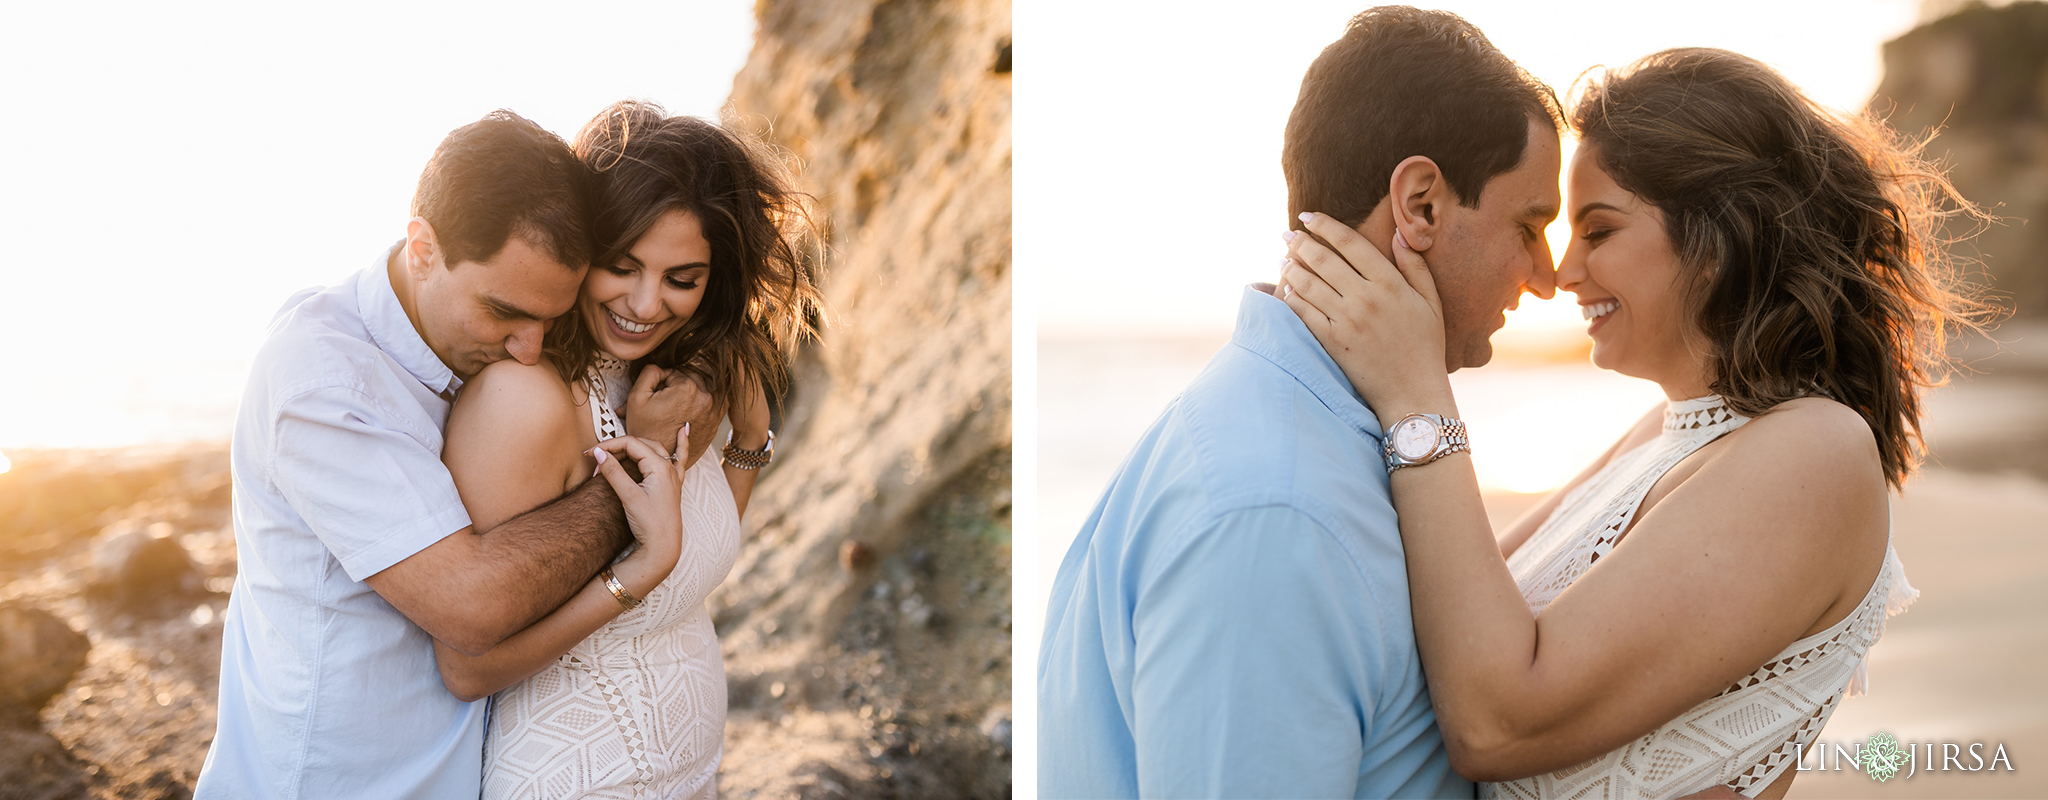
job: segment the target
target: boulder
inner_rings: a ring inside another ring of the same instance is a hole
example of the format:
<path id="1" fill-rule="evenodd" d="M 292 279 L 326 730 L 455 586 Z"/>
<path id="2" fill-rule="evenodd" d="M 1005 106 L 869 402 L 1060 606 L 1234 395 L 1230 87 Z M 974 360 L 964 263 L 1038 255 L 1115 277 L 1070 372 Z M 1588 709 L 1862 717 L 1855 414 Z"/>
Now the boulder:
<path id="1" fill-rule="evenodd" d="M 1961 195 L 2003 220 L 1987 227 L 1968 217 L 1955 218 L 1948 235 L 1963 238 L 1953 249 L 1974 281 L 1985 284 L 2020 317 L 2048 318 L 2048 4 L 2029 2 L 1994 8 L 1977 2 L 1919 27 L 1883 45 L 1885 76 L 1868 109 L 1913 140 L 1928 139 L 1925 156 L 1951 166 L 1947 176 Z"/>
<path id="2" fill-rule="evenodd" d="M 59 742 L 45 732 L 32 729 L 13 730 L 0 728 L 0 797 L 9 800 L 83 800 L 89 796 L 87 780 L 80 761 L 67 752 Z"/>
<path id="3" fill-rule="evenodd" d="M 1008 796 L 1009 766 L 973 727 L 990 706 L 1008 703 L 1010 634 L 984 622 L 1008 607 L 1011 437 L 1011 3 L 1007 0 L 760 0 L 754 47 L 730 97 L 739 118 L 802 162 L 801 187 L 817 200 L 828 256 L 822 279 L 829 325 L 797 358 L 773 465 L 763 472 L 748 510 L 747 534 L 730 576 L 711 597 L 728 674 L 756 682 L 761 698 L 779 681 L 800 701 L 731 710 L 719 786 L 732 796 L 951 798 Z"/>
<path id="4" fill-rule="evenodd" d="M 37 714 L 48 701 L 65 687 L 85 664 L 90 645 L 89 639 L 52 614 L 37 608 L 0 604 L 0 725 L 34 726 Z"/>
<path id="5" fill-rule="evenodd" d="M 115 534 L 102 540 L 93 550 L 89 589 L 94 595 L 109 599 L 131 611 L 154 605 L 158 600 L 186 597 L 200 590 L 205 580 L 185 549 L 170 533 L 168 525 L 155 525 L 148 529 Z"/>

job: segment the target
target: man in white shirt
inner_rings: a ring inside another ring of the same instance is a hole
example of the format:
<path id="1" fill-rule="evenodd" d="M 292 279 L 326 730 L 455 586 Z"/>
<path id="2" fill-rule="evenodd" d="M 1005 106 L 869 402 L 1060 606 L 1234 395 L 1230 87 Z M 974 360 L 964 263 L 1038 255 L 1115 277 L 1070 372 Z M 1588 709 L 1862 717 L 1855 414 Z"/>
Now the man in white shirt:
<path id="1" fill-rule="evenodd" d="M 252 368 L 232 443 L 233 506 L 240 569 L 225 620 L 217 732 L 195 790 L 199 798 L 473 798 L 479 794 L 485 702 L 460 702 L 443 687 L 434 662 L 433 638 L 470 653 L 484 652 L 554 609 L 595 577 L 637 533 L 680 524 L 673 466 L 661 458 L 640 459 L 646 483 L 634 483 L 614 457 L 601 466 L 607 476 L 488 531 L 475 531 L 440 456 L 443 425 L 461 381 L 504 357 L 535 364 L 547 321 L 571 308 L 592 254 L 590 175 L 557 136 L 502 110 L 448 135 L 422 174 L 405 240 L 341 285 L 299 293 L 278 313 Z M 672 445 L 676 428 L 706 404 L 693 387 L 636 387 L 628 432 Z"/>

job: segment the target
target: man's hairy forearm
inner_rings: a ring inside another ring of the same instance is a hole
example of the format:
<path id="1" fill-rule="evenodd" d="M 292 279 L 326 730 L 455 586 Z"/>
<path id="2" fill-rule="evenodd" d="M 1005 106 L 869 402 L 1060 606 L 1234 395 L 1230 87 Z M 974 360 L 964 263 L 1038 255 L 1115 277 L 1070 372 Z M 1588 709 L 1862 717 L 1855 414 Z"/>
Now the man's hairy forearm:
<path id="1" fill-rule="evenodd" d="M 498 569 L 487 570 L 499 584 L 491 594 L 502 598 L 508 614 L 516 612 L 517 624 L 507 635 L 531 624 L 568 600 L 633 541 L 618 495 L 606 479 L 596 478 L 550 502 L 503 523 L 479 536 L 485 560 Z"/>

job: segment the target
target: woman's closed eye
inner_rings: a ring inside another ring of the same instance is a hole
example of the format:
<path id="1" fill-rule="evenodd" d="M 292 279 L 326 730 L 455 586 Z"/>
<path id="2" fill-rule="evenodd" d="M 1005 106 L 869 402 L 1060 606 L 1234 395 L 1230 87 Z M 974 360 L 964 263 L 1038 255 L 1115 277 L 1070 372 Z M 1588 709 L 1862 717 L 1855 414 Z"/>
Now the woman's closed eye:
<path id="1" fill-rule="evenodd" d="M 1591 244 L 1596 244 L 1608 237 L 1615 231 L 1612 228 L 1600 227 L 1591 228 L 1582 233 L 1580 238 Z"/>
<path id="2" fill-rule="evenodd" d="M 672 287 L 682 290 L 693 290 L 699 285 L 697 279 L 672 276 L 666 279 Z"/>

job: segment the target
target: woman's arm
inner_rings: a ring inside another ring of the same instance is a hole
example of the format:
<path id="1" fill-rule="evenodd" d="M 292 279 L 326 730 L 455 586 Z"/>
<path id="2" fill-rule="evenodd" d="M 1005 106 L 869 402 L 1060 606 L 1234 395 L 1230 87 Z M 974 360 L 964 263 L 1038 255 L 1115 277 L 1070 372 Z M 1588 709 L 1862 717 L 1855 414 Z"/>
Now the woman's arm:
<path id="1" fill-rule="evenodd" d="M 732 446 L 747 450 L 758 450 L 768 445 L 770 413 L 765 391 L 757 379 L 739 392 L 742 399 L 736 398 L 729 416 L 732 426 Z M 744 469 L 728 464 L 722 464 L 740 516 L 744 518 L 753 487 L 759 475 L 760 469 Z"/>
<path id="2" fill-rule="evenodd" d="M 465 702 L 480 699 L 535 674 L 625 611 L 622 605 L 600 579 L 594 579 L 564 605 L 481 656 L 468 656 L 437 640 L 435 644 L 436 659 L 443 682 L 450 692 Z M 673 564 L 666 570 L 635 553 L 613 566 L 614 573 L 634 597 L 645 598 L 665 579 Z"/>
<path id="3" fill-rule="evenodd" d="M 1558 769 L 1614 749 L 1662 725 L 1751 672 L 1837 607 L 1847 585 L 1865 588 L 1881 563 L 1886 509 L 1883 481 L 1871 433 L 1854 412 L 1828 401 L 1798 401 L 1753 422 L 1697 455 L 1696 468 L 1635 521 L 1635 529 L 1539 616 L 1531 616 L 1491 532 L 1468 454 L 1456 454 L 1390 475 L 1407 563 L 1417 643 L 1453 766 L 1471 780 L 1509 780 Z M 1297 253 L 1313 270 L 1290 266 L 1285 275 L 1294 308 L 1384 420 L 1398 420 L 1412 412 L 1458 415 L 1442 360 L 1441 320 L 1423 259 L 1397 241 L 1393 266 L 1351 229 L 1319 215 L 1309 228 L 1345 255 L 1297 240 Z"/>
<path id="4" fill-rule="evenodd" d="M 476 526 L 483 531 L 586 481 L 593 461 L 583 454 L 588 413 L 548 364 L 528 366 L 505 360 L 488 367 L 469 383 L 450 416 L 443 456 Z M 624 611 L 601 580 L 593 579 L 555 611 L 478 656 L 470 656 L 436 639 L 437 664 L 447 689 L 465 701 L 477 699 L 533 674 Z M 669 531 L 646 542 L 612 569 L 633 596 L 644 597 L 664 580 L 680 555 L 680 531 Z M 613 448 L 629 448 L 635 456 L 654 452 L 639 440 L 628 437 Z"/>

